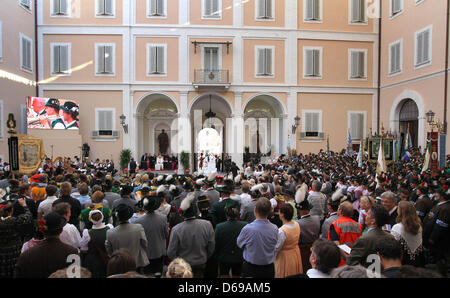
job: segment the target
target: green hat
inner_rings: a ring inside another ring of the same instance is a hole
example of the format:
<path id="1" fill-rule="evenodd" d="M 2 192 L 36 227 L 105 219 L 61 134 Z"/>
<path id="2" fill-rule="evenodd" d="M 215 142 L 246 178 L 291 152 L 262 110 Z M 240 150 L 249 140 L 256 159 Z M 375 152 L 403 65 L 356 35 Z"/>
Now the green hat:
<path id="1" fill-rule="evenodd" d="M 145 197 L 143 200 L 142 199 L 144 209 L 149 212 L 152 212 L 156 210 L 160 207 L 161 203 L 161 197 L 157 195 L 153 195 Z"/>
<path id="2" fill-rule="evenodd" d="M 119 204 L 115 209 L 115 214 L 119 221 L 126 221 L 132 217 L 134 213 L 134 209 L 129 206 L 125 204 Z"/>
<path id="3" fill-rule="evenodd" d="M 45 106 L 46 107 L 51 107 L 58 110 L 60 109 L 60 103 L 58 99 L 54 98 L 49 98 L 46 103 Z"/>

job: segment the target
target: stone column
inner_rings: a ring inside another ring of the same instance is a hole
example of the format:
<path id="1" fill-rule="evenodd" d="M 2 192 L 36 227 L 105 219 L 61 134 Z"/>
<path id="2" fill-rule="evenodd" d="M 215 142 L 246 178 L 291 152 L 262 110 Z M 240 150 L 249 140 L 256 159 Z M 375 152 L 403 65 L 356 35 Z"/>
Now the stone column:
<path id="1" fill-rule="evenodd" d="M 227 119 L 227 144 L 226 153 L 231 155 L 232 160 L 241 170 L 243 165 L 244 141 L 244 121 L 242 107 L 242 92 L 235 92 L 235 103 L 234 112 L 232 115 L 232 119 Z"/>

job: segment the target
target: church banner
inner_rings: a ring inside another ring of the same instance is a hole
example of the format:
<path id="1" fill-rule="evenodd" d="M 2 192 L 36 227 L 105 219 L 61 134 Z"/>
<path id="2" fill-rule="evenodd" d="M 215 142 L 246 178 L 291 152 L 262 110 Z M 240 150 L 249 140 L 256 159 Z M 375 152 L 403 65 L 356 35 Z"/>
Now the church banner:
<path id="1" fill-rule="evenodd" d="M 438 169 L 438 143 L 439 137 L 438 139 L 439 133 L 437 132 L 431 132 L 430 139 L 431 140 L 430 147 L 430 169 L 434 172 L 436 172 Z"/>

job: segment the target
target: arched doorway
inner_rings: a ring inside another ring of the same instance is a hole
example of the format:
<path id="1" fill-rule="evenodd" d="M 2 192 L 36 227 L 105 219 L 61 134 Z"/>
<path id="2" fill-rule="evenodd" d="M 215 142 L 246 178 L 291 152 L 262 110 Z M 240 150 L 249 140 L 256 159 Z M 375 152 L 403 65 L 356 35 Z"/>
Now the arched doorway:
<path id="1" fill-rule="evenodd" d="M 283 105 L 276 97 L 269 95 L 259 95 L 249 99 L 244 108 L 244 130 L 244 143 L 247 151 L 251 153 L 262 154 L 280 154 L 284 152 L 287 136 L 283 133 L 285 130 L 285 125 L 283 115 L 286 113 Z"/>
<path id="2" fill-rule="evenodd" d="M 174 99 L 165 94 L 157 93 L 146 95 L 141 99 L 136 108 L 136 155 L 139 160 L 143 154 L 148 153 L 152 155 L 164 154 L 170 155 L 177 151 L 171 147 L 172 141 L 172 137 L 175 133 L 172 129 L 172 124 L 175 119 L 177 119 L 178 108 Z M 163 142 L 162 146 L 160 146 L 160 142 Z"/>
<path id="3" fill-rule="evenodd" d="M 408 98 L 404 100 L 401 106 L 399 114 L 399 130 L 402 136 L 402 143 L 403 143 L 408 132 L 408 129 L 411 136 L 412 145 L 417 148 L 418 144 L 418 132 L 419 116 L 419 112 L 418 108 L 416 104 L 413 100 Z"/>
<path id="4" fill-rule="evenodd" d="M 226 126 L 227 118 L 231 118 L 232 110 L 230 103 L 225 97 L 215 93 L 207 93 L 199 96 L 193 100 L 190 106 L 190 116 L 192 131 L 192 152 L 194 152 L 194 158 L 193 162 L 194 170 L 198 171 L 199 151 L 199 133 L 206 128 L 211 128 L 216 130 L 222 141 L 222 153 L 219 157 L 218 166 L 219 171 L 222 171 L 224 168 L 226 142 Z"/>

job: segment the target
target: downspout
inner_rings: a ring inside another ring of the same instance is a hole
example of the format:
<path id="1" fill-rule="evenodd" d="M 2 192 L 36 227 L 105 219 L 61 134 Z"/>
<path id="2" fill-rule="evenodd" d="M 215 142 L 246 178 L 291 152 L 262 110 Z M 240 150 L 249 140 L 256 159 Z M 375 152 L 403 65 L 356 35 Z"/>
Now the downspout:
<path id="1" fill-rule="evenodd" d="M 39 1 L 34 1 L 34 12 L 35 18 L 34 22 L 35 36 L 35 64 L 36 68 L 35 73 L 36 80 L 35 78 L 36 86 L 36 97 L 39 97 L 39 83 L 38 85 L 39 76 L 38 51 L 38 35 L 37 16 L 37 10 L 38 6 L 37 2 Z"/>
<path id="2" fill-rule="evenodd" d="M 445 60 L 445 73 L 444 94 L 444 133 L 447 134 L 447 108 L 448 88 L 448 73 L 449 53 L 449 26 L 450 6 L 450 0 L 448 0 L 447 3 L 446 25 L 446 48 L 445 55 L 446 53 Z"/>
<path id="3" fill-rule="evenodd" d="M 379 135 L 380 131 L 380 112 L 381 92 L 381 40 L 382 20 L 382 1 L 380 0 L 379 3 L 379 14 L 380 12 L 379 19 L 379 24 L 378 35 L 379 33 L 378 40 L 378 85 L 377 104 L 377 132 Z"/>

